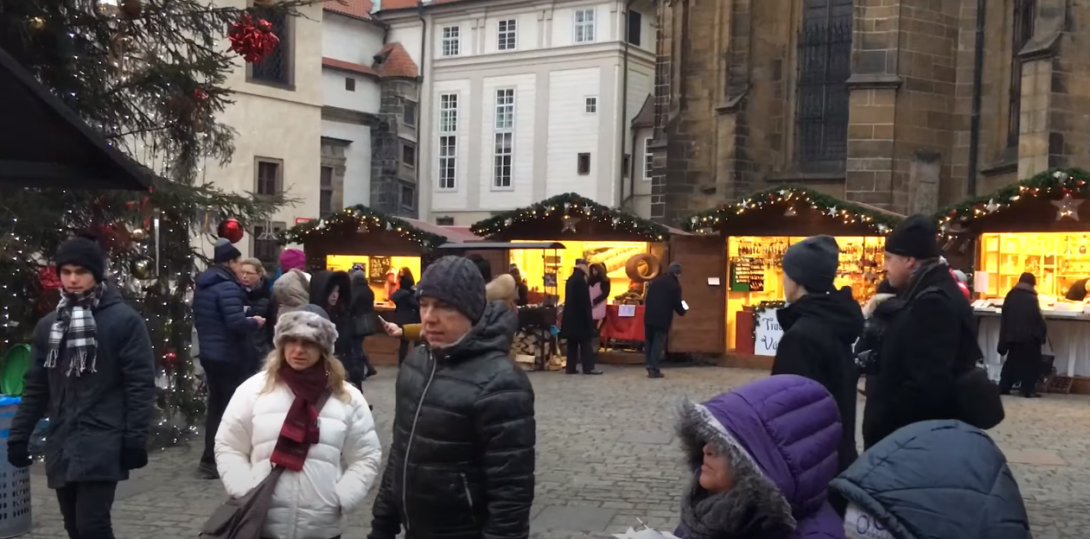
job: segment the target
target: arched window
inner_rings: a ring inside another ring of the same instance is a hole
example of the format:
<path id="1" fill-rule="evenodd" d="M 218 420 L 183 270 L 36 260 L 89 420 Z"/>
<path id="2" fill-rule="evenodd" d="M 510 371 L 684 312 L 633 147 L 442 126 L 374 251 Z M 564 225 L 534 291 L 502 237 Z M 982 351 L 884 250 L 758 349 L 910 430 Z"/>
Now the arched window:
<path id="1" fill-rule="evenodd" d="M 1012 52 L 1009 97 L 1008 147 L 1017 147 L 1019 141 L 1022 68 L 1023 61 L 1018 57 L 1021 51 L 1033 36 L 1035 23 L 1035 0 L 1013 0 L 1012 35 Z"/>
<path id="2" fill-rule="evenodd" d="M 826 164 L 842 168 L 846 155 L 849 100 L 846 83 L 851 73 L 850 65 L 852 37 L 853 0 L 803 0 L 803 17 L 798 42 L 798 82 L 796 159 L 801 166 Z"/>

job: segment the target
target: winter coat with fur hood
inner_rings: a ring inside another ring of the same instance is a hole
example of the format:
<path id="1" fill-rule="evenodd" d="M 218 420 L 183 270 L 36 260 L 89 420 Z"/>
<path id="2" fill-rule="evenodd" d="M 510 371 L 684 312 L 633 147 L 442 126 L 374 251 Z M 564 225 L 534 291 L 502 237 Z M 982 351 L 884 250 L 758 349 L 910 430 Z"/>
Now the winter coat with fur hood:
<path id="1" fill-rule="evenodd" d="M 303 469 L 299 471 L 285 470 L 276 485 L 263 536 L 272 539 L 304 539 L 331 538 L 344 534 L 347 523 L 346 515 L 360 506 L 375 482 L 381 459 L 381 449 L 369 405 L 359 390 L 346 383 L 344 397 L 330 396 L 319 414 L 319 442 L 309 448 Z M 226 409 L 215 440 L 216 463 L 226 491 L 232 497 L 241 497 L 258 485 L 272 471 L 271 458 L 287 414 L 296 397 L 284 383 L 277 384 L 272 391 L 266 393 L 267 373 L 262 371 L 239 386 Z"/>
<path id="2" fill-rule="evenodd" d="M 272 296 L 268 310 L 268 318 L 263 328 L 267 346 L 272 349 L 276 323 L 280 315 L 300 309 L 309 304 L 309 276 L 300 270 L 294 269 L 283 274 L 274 282 Z"/>
<path id="3" fill-rule="evenodd" d="M 827 489 L 837 470 L 837 448 L 841 435 L 837 406 L 831 395 L 817 382 L 794 375 L 774 375 L 720 395 L 702 404 L 686 403 L 683 407 L 677 432 L 694 475 L 681 501 L 681 525 L 674 534 L 683 539 L 844 539 L 844 522 L 827 502 Z M 733 485 L 728 491 L 712 494 L 699 485 L 704 444 L 710 444 L 729 459 L 733 476 Z"/>

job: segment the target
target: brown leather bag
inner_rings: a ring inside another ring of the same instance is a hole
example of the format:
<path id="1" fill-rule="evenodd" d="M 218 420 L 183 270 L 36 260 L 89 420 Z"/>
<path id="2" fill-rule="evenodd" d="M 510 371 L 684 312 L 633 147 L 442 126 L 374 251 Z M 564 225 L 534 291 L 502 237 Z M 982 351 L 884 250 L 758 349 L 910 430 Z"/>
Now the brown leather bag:
<path id="1" fill-rule="evenodd" d="M 269 475 L 265 478 L 252 490 L 240 498 L 230 498 L 217 508 L 203 526 L 199 537 L 205 539 L 261 539 L 277 481 L 284 471 L 284 467 L 274 466 Z M 320 413 L 330 395 L 326 392 L 315 406 Z"/>

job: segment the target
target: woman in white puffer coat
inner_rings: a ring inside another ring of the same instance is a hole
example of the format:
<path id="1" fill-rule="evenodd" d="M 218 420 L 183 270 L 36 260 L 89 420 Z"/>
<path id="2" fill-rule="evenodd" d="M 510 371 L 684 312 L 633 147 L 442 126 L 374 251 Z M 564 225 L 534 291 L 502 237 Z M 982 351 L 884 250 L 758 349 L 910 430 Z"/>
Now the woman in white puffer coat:
<path id="1" fill-rule="evenodd" d="M 258 485 L 276 465 L 286 468 L 276 484 L 263 535 L 269 539 L 338 539 L 345 531 L 346 515 L 360 505 L 376 480 L 382 453 L 369 407 L 361 392 L 346 381 L 344 367 L 332 354 L 338 331 L 321 309 L 310 305 L 304 310 L 283 314 L 276 323 L 275 349 L 269 356 L 264 370 L 243 383 L 234 393 L 215 438 L 216 463 L 227 494 L 238 499 Z"/>

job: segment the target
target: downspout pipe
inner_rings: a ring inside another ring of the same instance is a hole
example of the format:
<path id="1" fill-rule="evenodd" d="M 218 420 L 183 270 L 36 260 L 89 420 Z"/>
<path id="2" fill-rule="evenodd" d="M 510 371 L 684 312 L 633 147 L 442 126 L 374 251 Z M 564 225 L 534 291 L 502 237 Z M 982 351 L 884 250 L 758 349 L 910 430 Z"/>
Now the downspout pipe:
<path id="1" fill-rule="evenodd" d="M 427 23 L 424 13 L 425 3 L 421 0 L 418 4 L 418 16 L 421 23 L 420 64 L 418 71 L 418 102 L 416 118 L 416 126 L 415 163 L 414 172 L 416 179 L 416 213 L 418 218 L 422 216 L 423 208 L 421 208 L 421 190 L 422 186 L 420 172 L 423 167 L 421 162 L 422 142 L 421 137 L 422 109 L 419 105 L 423 103 L 424 78 L 427 46 Z"/>
<path id="2" fill-rule="evenodd" d="M 972 88 L 970 135 L 968 158 L 967 196 L 972 197 L 976 196 L 978 169 L 982 96 L 982 83 L 984 56 L 985 32 L 985 0 L 977 0 L 974 66 Z"/>
<path id="3" fill-rule="evenodd" d="M 620 131 L 621 135 L 620 139 L 619 160 L 622 166 L 618 167 L 619 173 L 618 182 L 621 194 L 624 194 L 624 176 L 627 170 L 624 166 L 625 146 L 625 130 L 628 126 L 627 111 L 628 98 L 627 93 L 629 74 L 629 45 L 631 29 L 629 28 L 630 22 L 629 10 L 636 0 L 625 0 L 624 25 L 622 63 L 623 67 L 621 96 Z M 633 169 L 635 150 L 633 145 L 632 152 L 633 158 L 630 158 L 629 169 Z M 634 192 L 629 192 L 629 200 L 633 196 Z M 630 176 L 634 176 L 634 171 L 628 171 Z M 634 182 L 630 182 L 630 187 L 634 188 Z M 622 195 L 622 208 L 624 203 Z"/>

